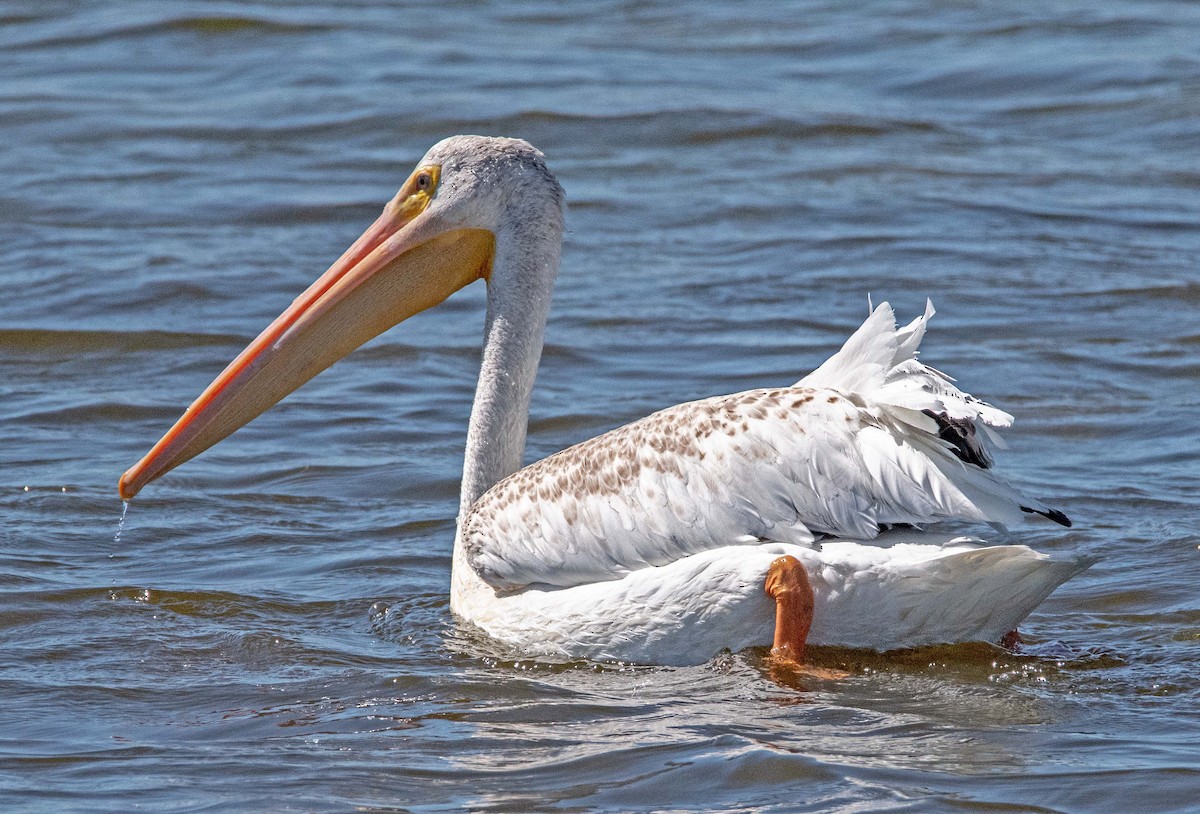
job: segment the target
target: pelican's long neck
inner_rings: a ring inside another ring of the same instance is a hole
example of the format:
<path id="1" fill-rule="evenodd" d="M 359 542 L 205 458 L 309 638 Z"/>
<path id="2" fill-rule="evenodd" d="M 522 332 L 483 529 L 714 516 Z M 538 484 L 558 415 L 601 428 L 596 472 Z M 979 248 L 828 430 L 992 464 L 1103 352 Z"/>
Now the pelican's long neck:
<path id="1" fill-rule="evenodd" d="M 530 400 L 543 345 L 544 332 L 560 258 L 562 234 L 562 210 L 556 205 L 551 212 L 516 211 L 496 229 L 496 247 L 488 288 L 488 303 L 480 374 L 468 428 L 460 503 L 460 520 L 475 501 L 494 484 L 521 466 L 526 437 Z"/>

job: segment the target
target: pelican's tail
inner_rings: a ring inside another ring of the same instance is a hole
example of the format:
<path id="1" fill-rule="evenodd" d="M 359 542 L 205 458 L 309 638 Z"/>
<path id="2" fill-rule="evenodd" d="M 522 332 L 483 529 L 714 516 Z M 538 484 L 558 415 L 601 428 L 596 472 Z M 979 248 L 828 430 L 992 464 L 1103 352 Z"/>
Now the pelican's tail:
<path id="1" fill-rule="evenodd" d="M 897 568 L 903 578 L 896 581 L 897 626 L 914 641 L 945 642 L 973 640 L 996 642 L 1006 633 L 1013 630 L 1057 588 L 1093 564 L 1097 558 L 1082 556 L 1055 558 L 1022 545 L 984 546 Z"/>
<path id="2" fill-rule="evenodd" d="M 936 311 L 928 300 L 924 314 L 903 327 L 898 327 L 892 307 L 885 302 L 876 307 L 864 323 L 831 358 L 796 384 L 800 386 L 838 390 L 877 413 L 903 432 L 909 441 L 929 454 L 973 503 L 980 507 L 983 518 L 1003 523 L 1015 519 L 1015 511 L 1041 514 L 1067 527 L 1072 523 L 1063 513 L 1021 493 L 987 471 L 992 467 L 991 447 L 1003 448 L 1003 441 L 993 429 L 1010 427 L 1014 417 L 958 389 L 951 377 L 917 360 L 918 350 L 929 320 Z M 951 473 L 945 465 L 953 455 L 963 465 Z"/>

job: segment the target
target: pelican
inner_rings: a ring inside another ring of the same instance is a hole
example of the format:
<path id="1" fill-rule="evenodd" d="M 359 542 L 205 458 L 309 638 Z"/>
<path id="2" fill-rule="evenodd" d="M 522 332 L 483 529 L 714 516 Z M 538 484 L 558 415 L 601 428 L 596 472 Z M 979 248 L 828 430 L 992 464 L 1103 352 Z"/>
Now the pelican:
<path id="1" fill-rule="evenodd" d="M 1008 525 L 1033 512 L 1069 526 L 1065 515 L 1022 493 L 992 473 L 991 430 L 1011 424 L 1011 416 L 959 390 L 949 378 L 915 358 L 933 308 L 900 328 L 889 305 L 881 303 L 835 355 L 795 385 L 754 390 L 677 405 L 521 468 L 530 400 L 562 245 L 564 194 L 539 150 L 517 139 L 457 135 L 432 147 L 379 217 L 341 257 L 233 360 L 154 447 L 119 479 L 123 499 L 227 436 L 361 344 L 480 278 L 488 288 L 480 375 L 469 422 L 452 567 L 451 608 L 458 618 L 525 655 L 663 664 L 699 664 L 726 650 L 765 645 L 783 663 L 802 663 L 808 643 L 886 649 L 933 643 L 1000 639 L 1066 580 L 1090 564 L 1086 559 L 1055 559 L 1020 545 L 986 545 L 976 539 L 910 529 L 948 519 Z"/>

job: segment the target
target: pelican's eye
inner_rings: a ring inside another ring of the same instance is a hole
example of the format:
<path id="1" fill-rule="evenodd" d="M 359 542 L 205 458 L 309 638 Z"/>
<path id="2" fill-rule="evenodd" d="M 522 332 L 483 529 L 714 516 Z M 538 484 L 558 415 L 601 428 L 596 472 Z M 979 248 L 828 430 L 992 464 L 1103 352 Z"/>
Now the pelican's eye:
<path id="1" fill-rule="evenodd" d="M 429 165 L 417 169 L 407 180 L 393 201 L 398 210 L 406 220 L 410 219 L 423 211 L 429 206 L 435 195 L 439 184 L 440 170 L 440 165 Z"/>

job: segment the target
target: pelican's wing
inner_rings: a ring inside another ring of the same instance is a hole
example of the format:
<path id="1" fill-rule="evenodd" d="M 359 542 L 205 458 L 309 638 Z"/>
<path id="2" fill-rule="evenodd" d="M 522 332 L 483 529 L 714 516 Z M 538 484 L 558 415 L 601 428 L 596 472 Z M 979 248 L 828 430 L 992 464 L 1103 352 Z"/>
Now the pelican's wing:
<path id="1" fill-rule="evenodd" d="M 830 361 L 793 387 L 757 390 L 678 405 L 555 454 L 500 481 L 479 499 L 463 520 L 462 538 L 469 562 L 486 582 L 501 590 L 537 584 L 567 586 L 617 578 L 643 567 L 666 565 L 688 555 L 718 547 L 764 541 L 807 544 L 823 533 L 871 540 L 881 524 L 933 522 L 952 518 L 1005 524 L 1020 518 L 1022 510 L 1054 513 L 994 476 L 975 428 L 985 423 L 1004 425 L 1012 418 L 956 390 L 948 378 L 915 361 L 914 354 L 930 312 L 898 330 L 890 308 L 885 302 Z"/>

